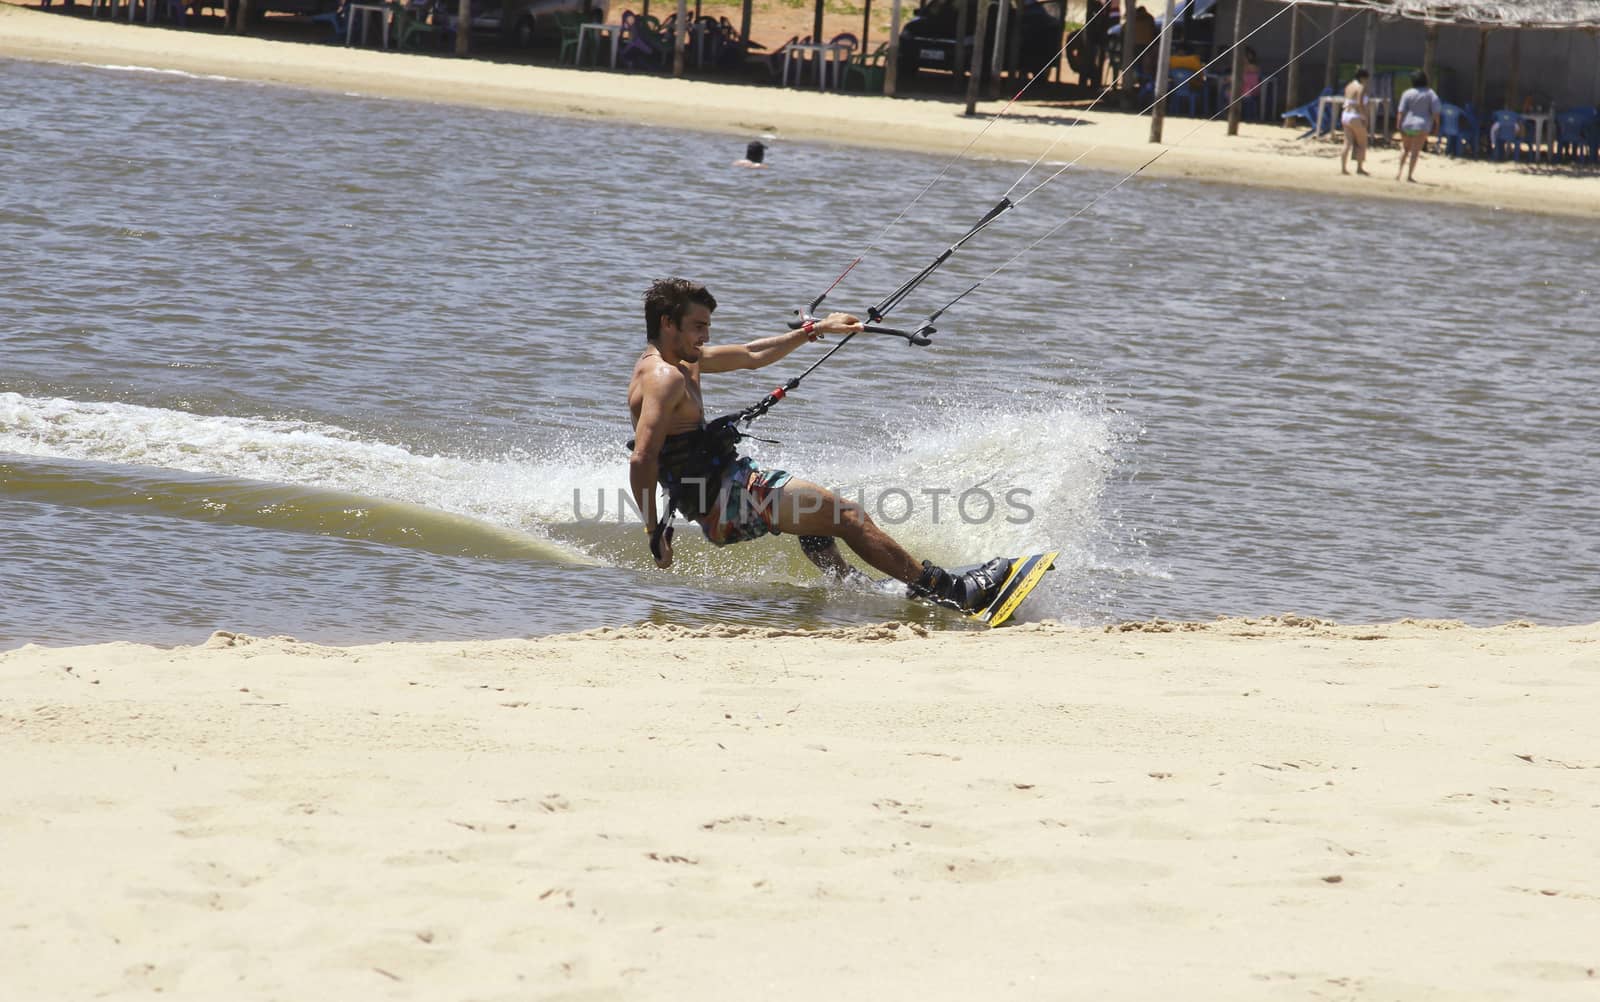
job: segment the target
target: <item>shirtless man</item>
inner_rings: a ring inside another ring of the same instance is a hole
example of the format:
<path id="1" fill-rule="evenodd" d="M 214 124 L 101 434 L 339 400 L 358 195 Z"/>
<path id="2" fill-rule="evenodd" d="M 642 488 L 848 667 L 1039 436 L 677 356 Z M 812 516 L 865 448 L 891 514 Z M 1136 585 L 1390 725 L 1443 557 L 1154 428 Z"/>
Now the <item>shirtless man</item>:
<path id="1" fill-rule="evenodd" d="M 717 303 L 704 286 L 678 277 L 655 281 L 644 297 L 648 346 L 635 364 L 627 394 L 636 437 L 630 460 L 630 487 L 643 518 L 657 566 L 669 568 L 673 559 L 670 527 L 657 536 L 656 484 L 663 486 L 676 510 L 699 523 L 708 541 L 719 546 L 786 532 L 798 535 L 805 554 L 825 572 L 841 577 L 852 570 L 839 554 L 834 539 L 841 539 L 872 568 L 906 583 L 913 592 L 973 611 L 986 607 L 998 592 L 1010 567 L 1003 556 L 958 576 L 912 556 L 876 525 L 861 506 L 781 470 L 764 469 L 737 453 L 737 438 L 707 428 L 700 385 L 701 374 L 764 367 L 826 334 L 845 334 L 861 330 L 859 319 L 839 312 L 789 333 L 734 345 L 708 346 L 711 315 Z"/>

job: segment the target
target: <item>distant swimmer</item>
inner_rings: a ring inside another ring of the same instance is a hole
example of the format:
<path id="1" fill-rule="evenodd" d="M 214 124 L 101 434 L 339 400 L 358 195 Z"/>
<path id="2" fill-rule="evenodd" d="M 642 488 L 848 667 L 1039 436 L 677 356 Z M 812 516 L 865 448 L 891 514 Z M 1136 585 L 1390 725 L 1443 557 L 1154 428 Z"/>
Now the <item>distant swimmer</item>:
<path id="1" fill-rule="evenodd" d="M 763 169 L 767 166 L 764 161 L 766 145 L 759 141 L 752 141 L 747 146 L 745 157 L 734 162 L 733 166 L 738 167 Z"/>
<path id="2" fill-rule="evenodd" d="M 648 347 L 635 363 L 627 395 L 635 433 L 630 460 L 630 483 L 657 565 L 665 569 L 673 563 L 670 520 L 675 511 L 699 523 L 707 539 L 718 547 L 783 532 L 795 534 L 805 555 L 829 576 L 844 577 L 855 573 L 836 548 L 840 538 L 870 566 L 908 585 L 912 594 L 970 611 L 981 610 L 993 603 L 1006 583 L 1013 562 L 1004 556 L 962 573 L 953 573 L 924 560 L 920 563 L 876 525 L 861 505 L 779 469 L 765 469 L 737 451 L 741 434 L 728 417 L 706 422 L 700 380 L 702 374 L 765 367 L 827 334 L 852 334 L 864 328 L 858 317 L 839 312 L 804 324 L 794 331 L 741 344 L 708 346 L 711 316 L 718 303 L 705 286 L 679 277 L 657 280 L 644 295 Z M 667 491 L 668 508 L 657 512 L 656 485 Z"/>

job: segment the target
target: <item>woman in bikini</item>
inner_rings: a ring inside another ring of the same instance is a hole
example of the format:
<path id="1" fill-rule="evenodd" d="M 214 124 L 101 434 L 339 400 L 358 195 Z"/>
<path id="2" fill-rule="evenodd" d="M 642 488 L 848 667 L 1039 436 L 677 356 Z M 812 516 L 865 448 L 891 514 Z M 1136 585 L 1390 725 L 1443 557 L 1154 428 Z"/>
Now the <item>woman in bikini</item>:
<path id="1" fill-rule="evenodd" d="M 1341 156 L 1341 173 L 1348 174 L 1348 160 L 1353 149 L 1356 163 L 1356 173 L 1363 175 L 1369 174 L 1363 169 L 1369 139 L 1367 131 L 1367 99 L 1365 89 L 1369 74 L 1366 68 L 1357 70 L 1354 78 L 1345 88 L 1341 125 L 1344 136 L 1344 146 Z"/>

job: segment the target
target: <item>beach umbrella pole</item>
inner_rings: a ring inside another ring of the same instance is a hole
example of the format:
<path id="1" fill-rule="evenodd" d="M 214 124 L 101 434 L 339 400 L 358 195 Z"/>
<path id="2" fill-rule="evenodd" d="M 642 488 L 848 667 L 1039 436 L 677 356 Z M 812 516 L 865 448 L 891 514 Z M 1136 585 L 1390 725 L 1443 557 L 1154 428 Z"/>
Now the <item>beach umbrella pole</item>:
<path id="1" fill-rule="evenodd" d="M 965 115 L 970 116 L 975 114 L 976 105 L 979 95 L 981 71 L 986 40 L 988 17 L 988 8 L 991 0 L 979 0 L 976 13 L 977 20 L 973 52 L 974 58 L 970 67 L 967 84 Z M 958 30 L 958 39 L 961 34 Z"/>
<path id="2" fill-rule="evenodd" d="M 1299 106 L 1299 78 L 1297 62 L 1283 69 L 1285 93 L 1284 108 L 1294 108 Z M 1301 50 L 1299 43 L 1300 16 L 1297 3 L 1290 14 L 1289 41 L 1289 50 L 1291 61 L 1297 61 Z"/>
<path id="3" fill-rule="evenodd" d="M 1167 0 L 1161 33 L 1154 85 L 1155 102 L 1152 111 L 1152 121 L 1149 142 L 1161 144 L 1167 96 L 1169 90 L 1172 31 L 1174 16 L 1174 0 Z M 1128 44 L 1125 36 L 1124 45 Z"/>
<path id="4" fill-rule="evenodd" d="M 1242 114 L 1243 48 L 1241 43 L 1244 11 L 1246 0 L 1236 0 L 1232 42 L 1232 49 L 1227 134 L 1234 137 L 1238 134 Z M 1290 14 L 1291 24 L 1296 14 L 1292 10 Z M 1291 42 L 1291 57 L 1294 50 Z"/>
<path id="5" fill-rule="evenodd" d="M 902 0 L 892 0 L 889 47 L 885 64 L 884 93 L 886 97 L 895 97 L 897 84 L 899 40 L 902 26 Z"/>

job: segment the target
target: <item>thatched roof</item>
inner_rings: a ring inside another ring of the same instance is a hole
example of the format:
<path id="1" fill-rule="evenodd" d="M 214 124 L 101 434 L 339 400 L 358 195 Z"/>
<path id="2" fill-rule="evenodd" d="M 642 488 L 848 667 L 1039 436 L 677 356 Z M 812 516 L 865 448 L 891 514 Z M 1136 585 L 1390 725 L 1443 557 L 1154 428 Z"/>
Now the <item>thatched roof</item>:
<path id="1" fill-rule="evenodd" d="M 1362 8 L 1371 8 L 1387 16 L 1445 24 L 1474 24 L 1488 27 L 1557 28 L 1581 28 L 1600 29 L 1600 0 L 1339 0 L 1338 5 L 1353 11 Z M 1279 3 L 1299 3 L 1304 5 L 1331 6 L 1336 0 L 1274 0 Z"/>

